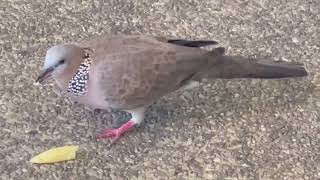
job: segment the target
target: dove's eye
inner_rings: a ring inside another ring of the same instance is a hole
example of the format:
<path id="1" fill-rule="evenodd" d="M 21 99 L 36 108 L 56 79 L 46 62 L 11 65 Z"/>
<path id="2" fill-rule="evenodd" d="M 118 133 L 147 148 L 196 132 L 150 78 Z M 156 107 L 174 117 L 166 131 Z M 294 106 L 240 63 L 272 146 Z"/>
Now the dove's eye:
<path id="1" fill-rule="evenodd" d="M 59 64 L 61 64 L 65 63 L 65 60 L 63 59 L 59 61 Z"/>
<path id="2" fill-rule="evenodd" d="M 65 60 L 63 59 L 59 60 L 58 63 L 53 67 L 55 68 L 65 63 Z"/>

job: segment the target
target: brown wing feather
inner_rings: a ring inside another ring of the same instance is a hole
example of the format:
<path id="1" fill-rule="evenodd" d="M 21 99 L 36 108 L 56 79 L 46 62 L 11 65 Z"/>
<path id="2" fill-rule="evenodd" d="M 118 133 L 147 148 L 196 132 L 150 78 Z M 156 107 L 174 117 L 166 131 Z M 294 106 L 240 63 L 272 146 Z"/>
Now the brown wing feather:
<path id="1" fill-rule="evenodd" d="M 164 95 L 179 88 L 182 82 L 197 72 L 202 68 L 207 65 L 207 59 L 202 57 L 207 51 L 199 49 L 178 46 L 162 42 L 150 37 L 134 36 L 128 36 L 116 38 L 102 39 L 94 46 L 95 55 L 95 62 L 99 78 L 99 83 L 105 94 L 105 99 L 113 108 L 130 109 L 150 104 Z"/>

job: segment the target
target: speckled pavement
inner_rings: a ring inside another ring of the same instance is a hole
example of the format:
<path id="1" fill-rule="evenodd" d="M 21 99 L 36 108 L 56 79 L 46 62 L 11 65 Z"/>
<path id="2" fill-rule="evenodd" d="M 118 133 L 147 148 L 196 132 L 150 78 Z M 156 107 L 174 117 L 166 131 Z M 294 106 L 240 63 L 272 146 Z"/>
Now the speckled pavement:
<path id="1" fill-rule="evenodd" d="M 320 179 L 320 120 L 319 116 L 320 100 L 320 6 L 318 0 L 281 0 L 277 1 L 257 0 L 237 0 L 233 1 L 219 0 L 139 0 L 71 1 L 41 1 L 1 0 L 0 5 L 0 138 L 0 179 L 6 180 L 11 179 L 51 179 L 67 180 L 126 179 Z M 255 57 L 266 57 L 275 60 L 295 61 L 304 63 L 310 73 L 310 77 L 288 80 L 216 80 L 189 91 L 172 93 L 159 101 L 148 110 L 146 121 L 138 128 L 128 133 L 115 145 L 109 147 L 109 141 L 96 141 L 94 137 L 102 129 L 111 125 L 111 115 L 109 111 L 92 112 L 56 93 L 52 82 L 45 86 L 36 85 L 34 81 L 40 71 L 47 48 L 57 43 L 78 41 L 102 33 L 139 33 L 191 39 L 214 39 L 227 49 L 227 54 Z M 34 165 L 29 162 L 30 158 L 45 150 L 68 144 L 81 145 L 77 160 L 51 165 Z"/>

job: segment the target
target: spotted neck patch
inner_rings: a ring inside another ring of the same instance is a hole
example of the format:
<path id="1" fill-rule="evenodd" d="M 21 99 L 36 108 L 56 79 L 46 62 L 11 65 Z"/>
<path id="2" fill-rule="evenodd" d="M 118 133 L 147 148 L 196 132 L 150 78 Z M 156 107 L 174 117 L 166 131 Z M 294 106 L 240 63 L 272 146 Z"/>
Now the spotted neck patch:
<path id="1" fill-rule="evenodd" d="M 92 60 L 89 53 L 87 52 L 85 52 L 85 57 L 83 63 L 81 63 L 79 68 L 77 72 L 72 78 L 69 82 L 67 92 L 72 93 L 77 96 L 84 95 L 87 91 L 87 85 L 89 78 L 89 73 Z"/>

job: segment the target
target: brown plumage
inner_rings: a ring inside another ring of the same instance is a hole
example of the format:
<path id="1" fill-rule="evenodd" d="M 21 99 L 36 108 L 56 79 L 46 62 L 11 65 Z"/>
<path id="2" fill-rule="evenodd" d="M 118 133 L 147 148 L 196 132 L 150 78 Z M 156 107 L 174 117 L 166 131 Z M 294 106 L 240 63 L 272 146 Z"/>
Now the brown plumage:
<path id="1" fill-rule="evenodd" d="M 55 46 L 48 51 L 44 66 L 45 72 L 39 77 L 38 81 L 41 81 L 50 75 L 53 77 L 61 89 L 66 92 L 71 80 L 75 75 L 86 58 L 90 58 L 91 62 L 90 69 L 87 75 L 89 77 L 84 95 L 77 95 L 73 93 L 67 93 L 78 102 L 101 109 L 110 108 L 114 108 L 129 111 L 132 115 L 132 120 L 125 124 L 120 128 L 105 131 L 102 137 L 114 137 L 118 138 L 124 131 L 143 120 L 145 109 L 151 104 L 163 96 L 197 81 L 207 78 L 211 79 L 218 78 L 282 78 L 306 76 L 307 73 L 301 64 L 296 63 L 261 61 L 251 60 L 246 58 L 229 56 L 224 55 L 224 48 L 217 48 L 211 51 L 205 50 L 198 47 L 216 44 L 214 41 L 206 41 L 170 40 L 160 37 L 156 37 L 136 35 L 128 36 L 103 36 L 73 45 L 69 44 Z"/>

